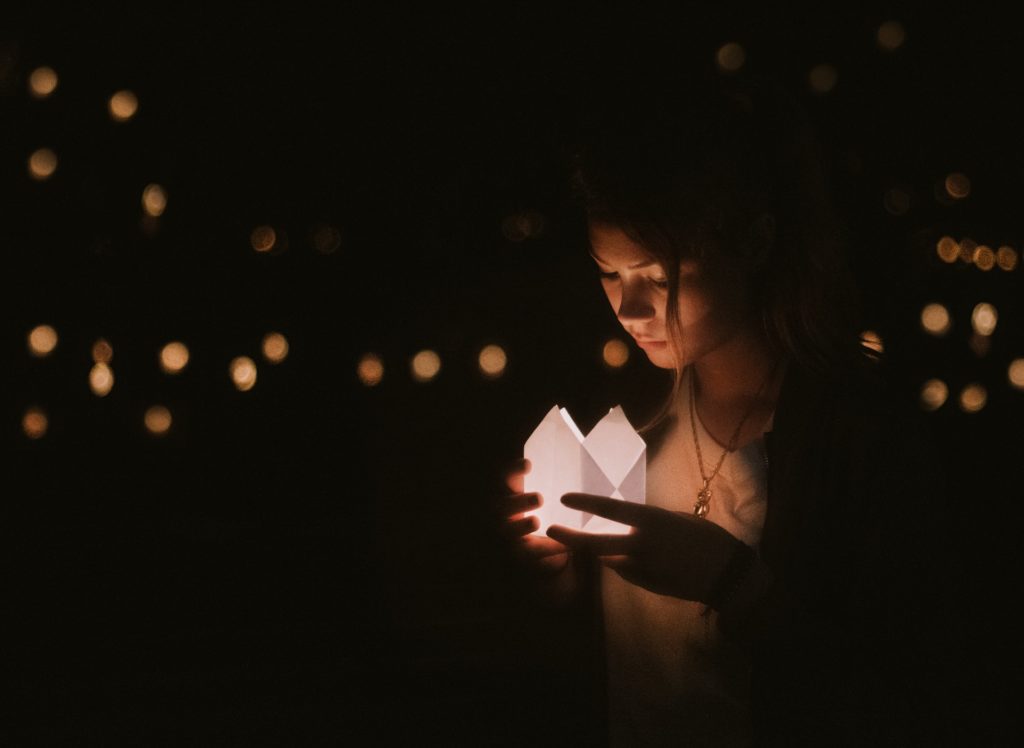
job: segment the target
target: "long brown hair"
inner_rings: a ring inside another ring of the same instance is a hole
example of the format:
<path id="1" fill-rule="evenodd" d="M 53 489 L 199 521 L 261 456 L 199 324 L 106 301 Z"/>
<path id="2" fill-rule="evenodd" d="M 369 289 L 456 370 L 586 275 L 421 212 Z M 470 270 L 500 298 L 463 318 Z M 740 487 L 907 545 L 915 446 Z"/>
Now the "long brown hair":
<path id="1" fill-rule="evenodd" d="M 813 126 L 796 98 L 773 76 L 763 75 L 746 78 L 689 80 L 651 91 L 635 85 L 618 92 L 605 92 L 602 105 L 584 115 L 579 132 L 565 153 L 571 197 L 586 223 L 606 223 L 617 227 L 661 262 L 669 280 L 667 326 L 672 347 L 678 357 L 679 323 L 676 314 L 680 260 L 693 258 L 710 267 L 737 260 L 745 243 L 756 240 L 750 230 L 756 217 L 769 211 L 775 219 L 768 260 L 753 278 L 754 306 L 760 311 L 769 343 L 776 353 L 787 354 L 815 374 L 826 378 L 879 356 L 861 340 L 861 299 L 846 257 L 848 232 L 830 200 L 826 163 Z M 653 420 L 641 430 L 650 430 L 670 413 L 684 374 L 676 365 L 671 394 Z"/>

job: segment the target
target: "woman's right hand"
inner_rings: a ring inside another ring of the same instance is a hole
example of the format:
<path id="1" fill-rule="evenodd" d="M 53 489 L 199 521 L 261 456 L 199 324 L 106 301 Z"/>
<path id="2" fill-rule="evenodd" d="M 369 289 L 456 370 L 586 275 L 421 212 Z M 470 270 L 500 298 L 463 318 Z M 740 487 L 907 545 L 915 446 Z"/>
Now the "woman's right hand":
<path id="1" fill-rule="evenodd" d="M 541 506 L 545 498 L 538 493 L 523 493 L 525 475 L 530 469 L 529 461 L 520 457 L 506 475 L 506 484 L 513 493 L 499 499 L 500 513 L 503 524 L 503 530 L 514 546 L 517 557 L 530 569 L 542 574 L 555 575 L 567 568 L 571 551 L 563 544 L 547 536 L 530 534 L 540 525 L 536 516 L 524 514 Z"/>

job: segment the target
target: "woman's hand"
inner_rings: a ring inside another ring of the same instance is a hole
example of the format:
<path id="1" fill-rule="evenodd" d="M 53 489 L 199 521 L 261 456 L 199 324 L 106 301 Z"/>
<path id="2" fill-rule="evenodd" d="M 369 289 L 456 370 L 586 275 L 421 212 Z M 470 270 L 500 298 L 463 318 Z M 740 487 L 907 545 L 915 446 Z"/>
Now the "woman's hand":
<path id="1" fill-rule="evenodd" d="M 524 483 L 524 476 L 530 469 L 529 461 L 521 458 L 512 467 L 506 476 L 506 483 L 513 494 L 499 499 L 499 510 L 505 535 L 513 542 L 518 558 L 530 569 L 543 574 L 555 574 L 565 569 L 569 559 L 569 549 L 562 543 L 549 537 L 531 534 L 539 525 L 536 517 L 524 514 L 539 507 L 544 499 L 539 493 L 523 493 Z"/>
<path id="2" fill-rule="evenodd" d="M 684 513 L 629 501 L 569 492 L 560 499 L 566 506 L 595 514 L 631 526 L 631 533 L 623 535 L 586 533 L 554 524 L 547 531 L 549 536 L 575 550 L 589 550 L 627 581 L 659 594 L 707 603 L 712 590 L 723 573 L 739 540 L 715 523 Z"/>

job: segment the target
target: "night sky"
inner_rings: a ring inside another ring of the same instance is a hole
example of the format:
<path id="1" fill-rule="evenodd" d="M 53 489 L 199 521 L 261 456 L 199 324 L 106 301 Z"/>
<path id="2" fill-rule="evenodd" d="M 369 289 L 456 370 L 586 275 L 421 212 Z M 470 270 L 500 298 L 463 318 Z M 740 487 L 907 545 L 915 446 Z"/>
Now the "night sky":
<path id="1" fill-rule="evenodd" d="M 8 744 L 191 744 L 340 742 L 362 730 L 409 741 L 459 744 L 588 743 L 598 730 L 589 695 L 588 635 L 580 612 L 554 613 L 537 607 L 488 510 L 508 465 L 551 404 L 565 405 L 586 431 L 610 406 L 667 383 L 635 346 L 621 370 L 602 363 L 602 345 L 620 334 L 567 203 L 556 158 L 583 109 L 606 93 L 605 80 L 642 80 L 668 68 L 718 76 L 715 53 L 728 41 L 743 45 L 746 70 L 771 70 L 796 91 L 819 130 L 865 308 L 865 327 L 882 338 L 893 386 L 915 403 L 929 378 L 948 385 L 948 399 L 928 415 L 952 478 L 948 550 L 961 577 L 949 589 L 963 598 L 963 651 L 953 653 L 963 693 L 949 721 L 982 744 L 999 743 L 1009 691 L 999 682 L 1014 675 L 1005 608 L 1019 593 L 1016 531 L 1022 516 L 1019 465 L 1024 389 L 1010 385 L 1007 368 L 1024 354 L 1021 266 L 983 270 L 973 261 L 944 262 L 935 250 L 940 237 L 1023 250 L 1020 36 L 1006 19 L 967 11 L 896 12 L 886 4 L 858 4 L 856 9 L 784 17 L 723 11 L 585 15 L 520 4 L 466 11 L 335 10 L 318 15 L 264 9 L 230 17 L 209 11 L 41 12 L 0 29 L 0 109 L 6 320 L 2 341 L 9 385 L 3 413 L 9 454 L 2 523 L 14 712 Z M 101 337 L 112 345 L 113 388 L 102 398 L 89 389 L 93 344 Z M 162 372 L 157 354 L 171 340 L 188 345 L 190 361 L 178 375 Z M 476 355 L 487 344 L 501 345 L 509 363 L 500 377 L 482 377 Z M 409 361 L 425 348 L 438 352 L 442 369 L 430 382 L 414 381 Z M 942 337 L 923 331 L 920 311 L 929 302 L 946 306 L 952 324 Z M 984 301 L 999 312 L 995 331 L 972 344 L 972 309 Z M 52 325 L 59 341 L 49 355 L 32 356 L 26 339 L 37 325 Z M 240 355 L 256 362 L 256 384 L 242 392 L 229 377 L 229 363 Z M 30 176 L 28 158 L 40 147 L 54 150 L 59 166 L 46 180 Z M 115 123 L 106 108 L 112 93 L 134 92 L 139 111 Z M 273 330 L 287 337 L 288 356 L 274 365 L 263 358 L 260 341 Z M 142 416 L 154 404 L 168 408 L 173 423 L 162 436 L 147 432 Z M 60 82 L 46 98 L 30 95 L 30 74 L 52 66 Z M 153 183 L 166 190 L 166 208 L 158 218 L 143 212 L 142 191 Z M 960 408 L 960 392 L 971 383 L 983 386 L 988 398 L 978 413 Z M 371 387 L 356 375 L 364 354 L 379 356 L 384 376 Z M 898 20 L 906 36 L 895 50 L 879 47 L 878 29 Z M 46 433 L 30 439 L 22 423 L 30 407 L 46 412 Z M 829 91 L 812 91 L 808 75 L 820 64 L 837 74 Z M 953 199 L 943 185 L 954 172 L 969 177 L 970 194 Z M 254 252 L 253 231 L 267 225 L 276 233 L 272 251 Z"/>

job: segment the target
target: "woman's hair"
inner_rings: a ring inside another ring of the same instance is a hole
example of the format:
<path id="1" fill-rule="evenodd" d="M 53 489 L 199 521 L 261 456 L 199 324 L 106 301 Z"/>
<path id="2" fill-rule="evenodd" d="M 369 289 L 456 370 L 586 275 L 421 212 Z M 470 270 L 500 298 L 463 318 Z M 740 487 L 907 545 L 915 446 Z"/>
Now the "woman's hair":
<path id="1" fill-rule="evenodd" d="M 777 353 L 788 354 L 809 370 L 827 378 L 876 354 L 864 347 L 860 337 L 860 296 L 846 259 L 846 229 L 831 204 L 821 149 L 807 115 L 792 95 L 773 77 L 684 80 L 649 91 L 632 84 L 618 92 L 605 92 L 597 108 L 584 114 L 580 130 L 565 154 L 570 194 L 582 220 L 615 226 L 660 261 L 669 279 L 667 323 L 671 347 L 678 357 L 679 323 L 676 313 L 680 259 L 695 259 L 712 270 L 737 259 L 746 242 L 759 240 L 749 231 L 755 219 L 766 210 L 774 216 L 774 234 L 767 260 L 752 279 L 754 309 L 761 311 L 769 343 Z M 683 377 L 680 365 L 675 367 L 671 396 L 644 430 L 652 428 L 669 413 Z"/>

